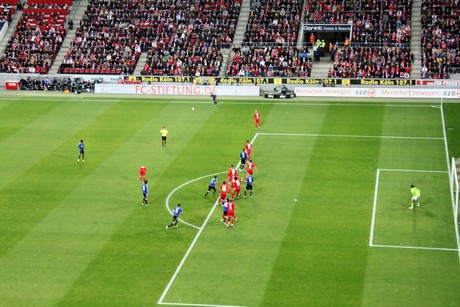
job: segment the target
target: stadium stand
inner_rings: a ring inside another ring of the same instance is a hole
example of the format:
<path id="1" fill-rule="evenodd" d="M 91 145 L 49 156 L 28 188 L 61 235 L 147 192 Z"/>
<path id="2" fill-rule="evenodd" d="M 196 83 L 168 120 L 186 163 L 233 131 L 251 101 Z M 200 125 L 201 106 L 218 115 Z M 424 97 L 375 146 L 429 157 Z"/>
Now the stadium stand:
<path id="1" fill-rule="evenodd" d="M 367 0 L 355 1 L 349 1 L 335 0 L 325 1 L 307 0 L 304 9 L 306 22 L 343 23 L 353 22 L 353 32 L 352 41 L 362 43 L 393 43 L 398 44 L 410 42 L 411 36 L 411 12 L 412 0 L 386 0 L 375 2 Z"/>
<path id="2" fill-rule="evenodd" d="M 297 38 L 301 20 L 303 0 L 251 0 L 250 13 L 248 23 L 244 37 L 243 45 L 252 45 L 272 43 L 288 45 L 293 45 L 297 42 Z"/>
<path id="3" fill-rule="evenodd" d="M 89 0 L 88 6 L 58 72 L 65 74 L 133 74 L 142 52 L 147 52 L 146 62 L 142 64 L 141 75 L 190 76 L 216 76 L 223 70 L 227 76 L 260 77 L 311 77 L 315 52 L 307 48 L 314 42 L 297 42 L 302 22 L 341 23 L 353 23 L 351 43 L 338 48 L 338 44 L 331 42 L 331 67 L 327 77 L 346 78 L 410 78 L 414 58 L 410 50 L 411 32 L 412 0 L 384 0 L 376 2 L 368 0 L 250 0 L 250 9 L 248 23 L 240 46 L 232 45 L 241 7 L 241 0 L 152 1 L 148 0 Z M 0 60 L 0 72 L 47 73 L 66 35 L 66 21 L 73 0 L 28 0 L 22 9 L 23 14 Z M 422 78 L 449 78 L 449 72 L 460 72 L 460 0 L 422 0 L 421 62 L 422 66 Z M 20 2 L 16 0 L 0 0 L 0 19 L 10 20 Z M 230 48 L 228 66 L 221 70 L 224 59 L 221 48 Z"/>
<path id="4" fill-rule="evenodd" d="M 203 0 L 192 3 L 183 1 L 172 7 L 166 6 L 162 3 L 157 3 L 155 7 L 157 14 L 152 21 L 152 25 L 156 33 L 151 39 L 151 46 L 148 51 L 147 59 L 141 74 L 146 75 L 161 75 L 217 76 L 220 70 L 223 57 L 220 48 L 228 48 L 233 39 L 241 5 L 239 1 L 224 0 L 218 1 Z"/>
<path id="5" fill-rule="evenodd" d="M 0 0 L 0 20 L 5 20 L 11 23 L 11 19 L 16 10 L 18 6 L 19 0 Z"/>
<path id="6" fill-rule="evenodd" d="M 231 63 L 227 69 L 226 75 L 234 77 L 309 77 L 311 73 L 311 57 L 307 47 L 300 50 L 296 47 L 268 46 L 262 47 L 256 47 L 242 46 L 244 47 L 233 48 L 231 55 Z"/>
<path id="7" fill-rule="evenodd" d="M 143 45 L 147 40 L 152 29 L 143 26 L 148 21 L 150 14 L 155 11 L 152 6 L 153 2 L 142 0 L 103 1 L 91 0 L 84 15 L 81 20 L 69 49 L 59 69 L 59 73 L 82 74 L 132 74 L 138 61 Z"/>
<path id="8" fill-rule="evenodd" d="M 311 55 L 307 47 L 299 48 L 296 47 L 298 34 L 301 22 L 302 8 L 304 4 L 303 0 L 287 1 L 289 0 L 251 0 L 250 7 L 250 12 L 248 22 L 241 47 L 237 47 L 233 48 L 230 55 L 229 64 L 226 70 L 226 76 L 255 77 L 311 77 Z"/>
<path id="9" fill-rule="evenodd" d="M 345 78 L 409 78 L 411 72 L 412 56 L 410 52 L 412 0 L 386 0 L 376 3 L 369 1 L 361 1 L 357 3 L 353 1 L 332 1 L 325 3 L 321 2 L 317 3 L 311 0 L 307 0 L 310 8 L 314 7 L 314 12 L 308 15 L 309 21 L 347 22 L 352 19 L 353 24 L 352 41 L 351 45 L 345 44 L 343 48 L 338 49 L 333 57 L 334 61 L 333 70 L 329 73 L 332 77 Z"/>
<path id="10" fill-rule="evenodd" d="M 409 48 L 391 47 L 359 47 L 352 46 L 345 47 L 336 53 L 333 70 L 328 77 L 341 78 L 389 78 L 393 79 L 398 78 L 409 78 L 411 71 L 411 61 Z"/>
<path id="11" fill-rule="evenodd" d="M 69 9 L 70 0 L 29 0 L 23 8 L 23 13 L 17 25 L 16 29 L 5 50 L 5 55 L 0 60 L 0 72 L 14 73 L 18 72 L 23 73 L 39 73 L 46 74 L 51 66 L 66 34 L 65 26 L 65 22 Z"/>
<path id="12" fill-rule="evenodd" d="M 350 5 L 348 1 L 324 1 L 306 0 L 304 8 L 305 16 L 305 21 L 313 23 L 346 23 L 354 18 L 354 8 Z M 347 9 L 345 9 L 345 3 L 349 5 L 346 5 Z"/>
<path id="13" fill-rule="evenodd" d="M 218 2 L 207 0 L 193 2 L 153 1 L 142 0 L 102 1 L 91 0 L 78 28 L 70 49 L 66 55 L 58 72 L 63 73 L 132 74 L 139 60 L 140 52 L 148 52 L 147 60 L 141 73 L 145 75 L 217 75 L 222 62 L 221 45 L 231 42 L 238 17 L 240 5 L 238 1 L 223 0 Z"/>
<path id="14" fill-rule="evenodd" d="M 460 73 L 460 34 L 459 30 L 460 24 L 460 2 L 447 0 L 422 0 L 422 13 L 421 20 L 422 24 L 421 45 L 422 78 L 439 79 L 447 79 L 449 72 Z"/>

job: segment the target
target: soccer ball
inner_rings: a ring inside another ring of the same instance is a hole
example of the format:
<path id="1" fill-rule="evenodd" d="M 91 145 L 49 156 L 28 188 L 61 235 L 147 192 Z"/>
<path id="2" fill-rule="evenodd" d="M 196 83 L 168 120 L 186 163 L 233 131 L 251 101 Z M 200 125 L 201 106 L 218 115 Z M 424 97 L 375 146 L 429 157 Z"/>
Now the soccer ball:
<path id="1" fill-rule="evenodd" d="M 196 110 L 194 109 L 196 108 L 192 107 L 192 111 Z"/>

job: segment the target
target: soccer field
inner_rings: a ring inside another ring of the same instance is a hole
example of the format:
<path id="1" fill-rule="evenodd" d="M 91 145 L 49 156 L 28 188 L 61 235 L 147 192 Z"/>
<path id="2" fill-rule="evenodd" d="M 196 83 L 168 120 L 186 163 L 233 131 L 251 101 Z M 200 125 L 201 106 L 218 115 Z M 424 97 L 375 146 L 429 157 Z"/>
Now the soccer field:
<path id="1" fill-rule="evenodd" d="M 28 94 L 2 94 L 0 102 L 0 148 L 3 156 L 0 175 L 0 305 L 5 306 L 274 306 L 458 306 L 460 301 L 459 228 L 455 225 L 449 181 L 450 158 L 460 156 L 460 104 L 409 100 L 295 99 L 281 102 L 259 98 L 219 98 L 220 105 L 214 107 L 209 97 L 144 98 L 119 96 Z M 222 207 L 214 205 L 218 195 L 203 197 L 211 177 L 217 174 L 220 186 L 231 164 L 237 165 L 246 140 L 254 142 L 252 157 L 256 165 L 253 197 L 235 199 L 238 221 L 229 229 L 220 223 Z M 150 189 L 149 206 L 143 206 L 139 172 L 140 165 L 146 165 Z M 181 203 L 184 211 L 178 228 L 165 228 L 177 203 Z M 422 192 L 420 207 L 410 211 L 410 184 L 415 184 Z M 84 139 L 86 146 L 86 162 L 77 162 L 79 139 Z M 169 129 L 167 146 L 163 149 L 159 131 L 163 125 Z M 261 114 L 261 130 L 255 130 L 252 116 L 256 108 Z"/>

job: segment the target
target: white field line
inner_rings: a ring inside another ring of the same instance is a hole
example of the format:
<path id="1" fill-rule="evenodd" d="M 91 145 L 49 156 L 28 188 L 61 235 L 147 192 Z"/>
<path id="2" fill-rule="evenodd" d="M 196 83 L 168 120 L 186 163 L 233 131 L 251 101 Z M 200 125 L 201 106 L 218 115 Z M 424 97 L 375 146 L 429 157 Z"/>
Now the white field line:
<path id="1" fill-rule="evenodd" d="M 378 193 L 378 189 L 380 173 L 380 169 L 377 169 L 375 185 L 374 198 L 373 205 L 373 209 L 371 225 L 370 237 L 369 242 L 369 246 L 373 246 L 373 240 L 375 224 L 376 212 L 377 203 Z"/>
<path id="2" fill-rule="evenodd" d="M 198 232 L 195 237 L 185 254 L 175 271 L 169 282 L 166 287 L 158 301 L 157 304 L 179 305 L 188 306 L 200 306 L 231 307 L 246 307 L 244 306 L 236 306 L 220 305 L 198 304 L 174 303 L 169 303 L 163 302 L 164 299 L 180 271 L 185 262 L 199 238 L 204 228 L 207 224 L 213 213 L 216 207 L 219 197 L 218 197 L 201 227 L 197 227 L 193 225 L 189 224 L 188 225 L 198 229 Z M 171 195 L 176 191 L 182 187 L 189 183 L 213 175 L 206 175 L 193 180 L 187 183 L 185 183 L 173 190 L 168 196 L 166 203 L 167 210 L 171 212 L 168 206 L 168 202 Z M 257 137 L 258 133 L 256 133 L 251 141 L 252 145 Z M 239 161 L 235 169 L 238 169 L 240 165 Z M 226 173 L 225 172 L 221 172 L 216 174 Z"/>
<path id="3" fill-rule="evenodd" d="M 166 303 L 162 301 L 164 299 L 185 262 L 211 216 L 214 211 L 216 206 L 213 206 L 205 221 L 201 227 L 186 223 L 190 226 L 198 229 L 198 232 L 176 270 L 161 296 L 157 303 L 158 304 L 180 305 L 185 306 L 203 306 L 230 307 L 226 305 L 189 304 L 185 303 Z M 277 136 L 294 136 L 317 137 L 332 137 L 355 138 L 405 139 L 415 139 L 438 140 L 445 140 L 445 138 L 433 137 L 417 137 L 395 136 L 373 136 L 357 135 L 313 134 L 299 134 L 277 133 L 266 133 L 260 132 L 255 134 L 250 143 L 254 143 L 258 135 Z M 375 223 L 376 203 L 377 189 L 374 196 L 374 209 L 371 226 L 370 246 L 381 247 L 373 244 L 373 236 Z M 187 184 L 206 177 L 210 176 L 212 175 L 207 175 L 195 179 L 189 182 L 183 184 L 172 191 L 168 197 L 166 203 L 168 203 L 170 196 L 176 191 Z M 444 171 L 435 171 L 413 170 L 403 170 L 381 169 L 388 171 L 403 171 L 426 172 L 446 172 Z M 378 187 L 378 177 L 376 180 L 376 190 Z M 167 204 L 166 206 L 169 212 L 171 212 Z M 429 248 L 420 247 L 420 249 L 427 249 Z M 399 248 L 405 248 L 400 246 L 396 246 Z M 234 307 L 243 307 L 241 306 L 231 306 Z M 238 168 L 240 163 L 238 163 L 237 168 Z M 224 173 L 221 172 L 217 174 Z M 413 247 L 405 247 L 409 248 Z"/>
<path id="4" fill-rule="evenodd" d="M 441 106 L 440 110 L 442 125 L 444 141 L 445 147 L 446 157 L 447 167 L 450 175 L 451 170 L 450 165 L 450 156 L 448 148 L 448 144 L 446 132 L 445 120 L 443 104 L 441 98 Z M 457 245 L 457 250 L 460 261 L 460 237 L 458 223 L 456 223 L 456 216 L 458 213 L 455 209 L 455 202 L 454 195 L 455 194 L 451 193 L 451 197 L 453 213 L 454 217 L 454 226 L 456 235 Z M 452 186 L 452 182 L 450 182 L 449 185 Z"/>
<path id="5" fill-rule="evenodd" d="M 260 135 L 279 136 L 294 136 L 317 137 L 326 137 L 349 138 L 362 138 L 385 139 L 408 139 L 431 140 L 444 140 L 444 138 L 440 137 L 425 137 L 403 136 L 387 136 L 355 135 L 350 135 L 328 134 L 300 134 L 278 133 L 259 133 Z"/>
<path id="6" fill-rule="evenodd" d="M 226 305 L 222 305 L 204 304 L 200 304 L 182 303 L 170 303 L 158 302 L 157 304 L 163 305 L 167 305 L 184 306 L 191 306 L 208 307 L 245 307 L 247 306 L 242 306 Z"/>
<path id="7" fill-rule="evenodd" d="M 249 98 L 260 101 L 246 102 L 240 100 L 237 102 L 223 100 L 224 104 L 254 105 L 267 104 L 275 104 L 279 106 L 324 106 L 351 107 L 399 107 L 422 108 L 432 108 L 437 106 L 428 101 L 418 101 L 412 104 L 398 103 L 384 103 L 386 102 L 363 104 L 350 103 L 346 100 L 342 101 L 325 102 L 311 101 L 307 98 L 310 101 L 298 102 L 290 102 L 284 101 L 281 103 L 279 102 L 263 100 L 258 97 L 251 97 Z M 121 96 L 118 98 L 104 98 L 102 93 L 100 97 L 95 99 L 95 94 L 83 94 L 84 95 L 74 96 L 65 96 L 66 99 L 82 100 L 86 102 L 117 102 L 129 100 L 132 101 L 149 101 L 170 103 L 187 104 L 193 103 L 202 104 L 209 104 L 210 102 L 203 97 L 202 101 L 193 99 L 187 100 L 180 100 L 181 96 L 166 95 L 159 97 L 159 101 L 152 100 L 152 97 L 147 97 L 144 95 L 131 95 Z M 59 93 L 50 93 L 45 97 L 42 92 L 38 91 L 34 96 L 29 91 L 27 96 L 9 95 L 1 95 L 0 97 L 13 100 L 26 100 L 28 99 L 36 101 L 55 99 L 62 99 L 64 94 L 60 95 Z M 177 98 L 177 100 L 168 100 L 171 98 Z M 235 98 L 229 97 L 227 98 L 231 100 Z"/>
<path id="8" fill-rule="evenodd" d="M 172 303 L 167 303 L 163 302 L 163 301 L 169 290 L 175 280 L 181 269 L 199 238 L 203 230 L 213 213 L 216 207 L 215 203 L 211 209 L 208 215 L 202 225 L 199 229 L 198 232 L 195 237 L 185 254 L 178 266 L 158 301 L 157 304 L 170 304 Z M 193 305 L 196 306 L 207 306 L 205 305 L 199 304 L 201 305 Z"/>
<path id="9" fill-rule="evenodd" d="M 440 173 L 448 173 L 447 171 L 425 170 L 419 170 L 397 169 L 377 169 L 376 176 L 374 196 L 372 217 L 370 234 L 369 245 L 371 247 L 399 248 L 404 249 L 411 249 L 430 250 L 453 251 L 458 251 L 458 249 L 447 248 L 433 247 L 420 247 L 408 246 L 390 245 L 374 244 L 373 241 L 375 229 L 375 225 L 377 206 L 378 193 L 380 176 L 380 171 L 401 172 L 417 172 Z"/>
<path id="10" fill-rule="evenodd" d="M 399 172 L 415 172 L 432 173 L 448 173 L 448 171 L 436 170 L 420 170 L 402 169 L 378 169 L 381 171 Z"/>
<path id="11" fill-rule="evenodd" d="M 421 247 L 407 246 L 389 245 L 384 245 L 374 244 L 376 245 L 372 245 L 372 247 L 389 248 L 411 249 L 424 250 L 429 250 L 448 251 L 457 251 L 457 249 L 451 248 L 445 248 L 427 247 Z"/>
<path id="12" fill-rule="evenodd" d="M 207 177 L 218 175 L 226 172 L 219 172 L 221 173 L 216 173 L 203 176 L 199 177 L 184 183 L 172 190 L 168 195 L 165 201 L 165 204 L 166 208 L 172 216 L 172 211 L 169 206 L 169 201 L 172 196 L 176 191 L 189 184 Z M 182 223 L 194 228 L 199 229 L 201 228 L 199 227 L 194 225 L 184 221 L 185 220 L 179 219 Z"/>

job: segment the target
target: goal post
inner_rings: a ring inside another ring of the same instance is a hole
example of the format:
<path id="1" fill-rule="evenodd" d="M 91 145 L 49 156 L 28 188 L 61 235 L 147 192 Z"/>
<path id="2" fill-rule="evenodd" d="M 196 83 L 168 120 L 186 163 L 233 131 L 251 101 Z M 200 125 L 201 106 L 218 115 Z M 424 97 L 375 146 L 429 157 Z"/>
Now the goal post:
<path id="1" fill-rule="evenodd" d="M 459 187 L 459 179 L 458 172 L 460 172 L 460 159 L 458 159 L 452 158 L 452 162 L 450 178 L 451 187 L 451 191 L 453 194 L 453 205 L 454 215 L 455 225 L 458 225 L 459 215 L 459 192 L 460 194 Z"/>

